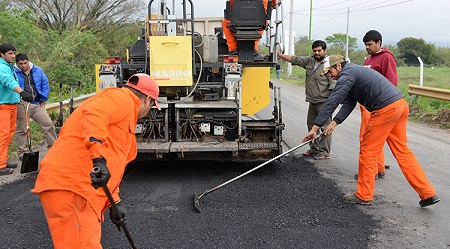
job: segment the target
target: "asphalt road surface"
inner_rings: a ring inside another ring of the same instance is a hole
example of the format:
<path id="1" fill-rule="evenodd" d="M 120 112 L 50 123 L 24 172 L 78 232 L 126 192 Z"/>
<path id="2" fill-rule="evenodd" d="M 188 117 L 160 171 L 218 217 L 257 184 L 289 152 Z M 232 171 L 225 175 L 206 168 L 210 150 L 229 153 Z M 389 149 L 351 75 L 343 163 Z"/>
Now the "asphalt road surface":
<path id="1" fill-rule="evenodd" d="M 353 177 L 357 170 L 359 110 L 355 109 L 354 113 L 342 124 L 338 126 L 333 136 L 332 160 L 317 161 L 302 157 L 300 152 L 307 150 L 306 146 L 279 161 L 274 162 L 202 198 L 202 213 L 197 213 L 194 208 L 193 195 L 210 189 L 258 165 L 258 163 L 212 162 L 182 162 L 134 163 L 129 166 L 121 187 L 121 196 L 128 211 L 128 227 L 139 248 L 450 248 L 450 211 L 447 203 L 450 198 L 448 187 L 450 154 L 450 132 L 412 123 L 408 127 L 409 145 L 421 163 L 430 181 L 436 189 L 442 202 L 427 208 L 419 208 L 419 197 L 407 183 L 386 145 L 386 162 L 393 166 L 386 172 L 386 178 L 377 180 L 373 206 L 356 206 L 342 202 L 342 194 L 355 191 L 356 183 Z M 0 248 L 52 248 L 51 239 L 38 197 L 30 192 L 34 184 L 36 173 L 20 175 L 16 171 L 13 175 L 0 177 L 0 230 L 2 241 Z M 304 89 L 277 81 L 274 83 L 282 87 L 283 120 L 287 126 L 283 136 L 286 143 L 285 150 L 297 145 L 307 132 L 305 121 L 307 105 L 304 101 Z M 124 233 L 117 230 L 106 215 L 102 240 L 103 248 L 130 248 Z M 262 118 L 267 118 L 271 111 L 271 107 L 258 115 Z"/>

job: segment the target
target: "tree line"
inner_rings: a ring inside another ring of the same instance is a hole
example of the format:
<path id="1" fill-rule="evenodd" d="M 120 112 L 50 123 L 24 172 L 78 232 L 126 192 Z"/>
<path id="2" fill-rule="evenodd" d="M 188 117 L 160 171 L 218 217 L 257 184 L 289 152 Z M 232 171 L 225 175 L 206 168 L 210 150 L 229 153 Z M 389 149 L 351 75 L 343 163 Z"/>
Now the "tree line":
<path id="1" fill-rule="evenodd" d="M 52 91 L 56 91 L 58 83 L 69 84 L 74 84 L 80 80 L 83 84 L 83 92 L 95 92 L 95 78 L 94 65 L 103 62 L 105 57 L 112 56 L 125 57 L 126 47 L 133 44 L 142 33 L 145 18 L 143 13 L 147 11 L 146 4 L 138 0 L 116 0 L 112 1 L 100 0 L 63 0 L 20 0 L 14 1 L 0 0 L 0 43 L 10 43 L 16 47 L 16 53 L 24 53 L 28 55 L 31 62 L 42 67 L 49 78 L 52 87 Z M 64 95 L 68 95 L 69 91 L 65 88 Z"/>
<path id="2" fill-rule="evenodd" d="M 450 48 L 442 47 L 436 47 L 434 44 L 426 42 L 424 39 L 420 38 L 407 37 L 402 39 L 395 45 L 386 46 L 394 55 L 396 57 L 398 66 L 417 66 L 420 64 L 417 58 L 419 56 L 426 66 L 437 66 L 450 67 Z M 337 33 L 325 38 L 328 46 L 327 51 L 328 54 L 338 53 L 344 55 L 345 55 L 346 35 L 341 33 Z M 365 56 L 367 58 L 367 51 L 358 49 L 357 40 L 359 39 L 349 36 L 349 57 L 351 61 L 357 64 L 363 64 Z M 312 49 L 308 46 L 308 38 L 305 36 L 297 39 L 295 46 L 295 53 L 299 55 L 308 54 L 308 50 Z"/>

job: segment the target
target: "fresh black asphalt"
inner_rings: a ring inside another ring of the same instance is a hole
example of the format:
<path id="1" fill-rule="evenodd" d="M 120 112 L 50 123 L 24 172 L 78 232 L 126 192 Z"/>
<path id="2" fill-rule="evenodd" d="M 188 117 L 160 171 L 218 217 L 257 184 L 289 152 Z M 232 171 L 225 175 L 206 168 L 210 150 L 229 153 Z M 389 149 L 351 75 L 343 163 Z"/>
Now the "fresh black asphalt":
<path id="1" fill-rule="evenodd" d="M 342 201 L 343 194 L 331 180 L 324 177 L 318 172 L 311 161 L 298 156 L 285 156 L 282 160 L 271 163 L 207 195 L 202 198 L 202 214 L 195 211 L 193 199 L 194 192 L 200 193 L 212 188 L 249 170 L 261 163 L 213 162 L 208 161 L 144 162 L 134 163 L 129 166 L 121 186 L 121 197 L 128 212 L 128 227 L 139 248 L 367 248 L 371 239 L 379 227 L 379 222 L 363 212 L 364 207 L 348 204 Z M 34 184 L 36 173 L 31 173 L 24 179 L 0 186 L 0 220 L 1 248 L 52 248 L 51 239 L 38 197 L 30 192 Z M 109 220 L 107 212 L 103 230 L 102 244 L 104 248 L 131 248 L 123 232 L 119 232 Z"/>

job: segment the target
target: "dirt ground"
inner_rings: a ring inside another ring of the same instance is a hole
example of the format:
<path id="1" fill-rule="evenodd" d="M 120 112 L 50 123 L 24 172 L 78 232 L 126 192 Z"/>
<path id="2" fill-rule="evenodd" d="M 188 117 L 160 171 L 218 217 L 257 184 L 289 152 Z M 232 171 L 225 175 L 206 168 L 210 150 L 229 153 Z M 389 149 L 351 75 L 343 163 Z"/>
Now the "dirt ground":
<path id="1" fill-rule="evenodd" d="M 416 122 L 420 122 L 422 123 L 431 125 L 436 127 L 445 129 L 450 130 L 450 109 L 445 109 L 445 108 L 436 113 L 427 113 L 421 112 L 418 108 L 414 106 L 410 106 L 410 117 L 414 119 Z"/>

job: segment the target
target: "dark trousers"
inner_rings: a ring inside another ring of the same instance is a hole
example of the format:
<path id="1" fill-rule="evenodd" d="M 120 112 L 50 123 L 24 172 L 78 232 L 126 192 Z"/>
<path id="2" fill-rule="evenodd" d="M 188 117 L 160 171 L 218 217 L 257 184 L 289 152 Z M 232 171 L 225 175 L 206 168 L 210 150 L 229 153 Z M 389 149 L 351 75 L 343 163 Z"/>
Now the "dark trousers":
<path id="1" fill-rule="evenodd" d="M 332 135 L 328 136 L 323 136 L 319 139 L 315 139 L 315 143 L 310 143 L 310 151 L 313 153 L 328 156 L 330 155 L 332 138 Z M 307 121 L 308 131 L 311 130 L 314 125 L 314 122 L 324 104 L 325 103 L 316 103 L 318 104 L 309 103 L 309 106 L 307 116 Z M 324 129 L 327 125 L 331 123 L 331 116 L 330 116 L 327 121 L 322 128 Z"/>

